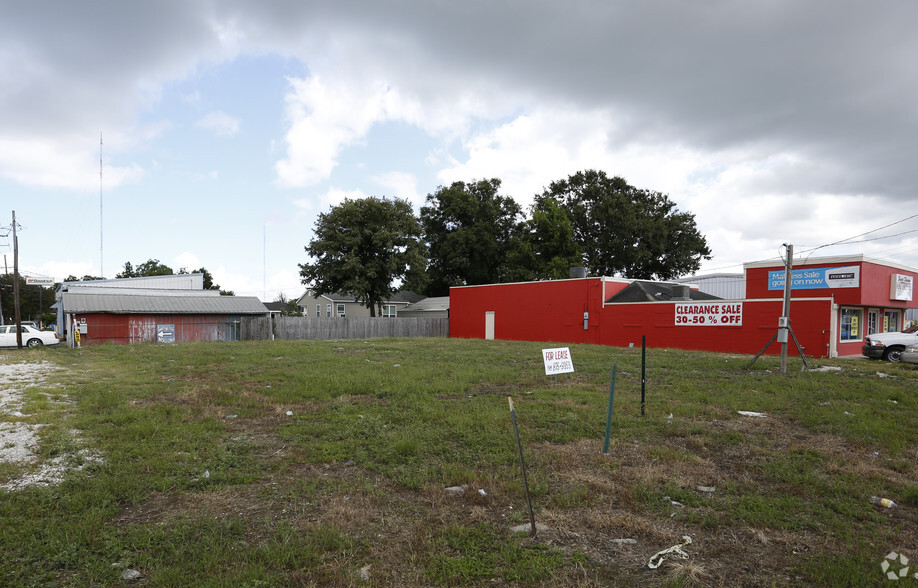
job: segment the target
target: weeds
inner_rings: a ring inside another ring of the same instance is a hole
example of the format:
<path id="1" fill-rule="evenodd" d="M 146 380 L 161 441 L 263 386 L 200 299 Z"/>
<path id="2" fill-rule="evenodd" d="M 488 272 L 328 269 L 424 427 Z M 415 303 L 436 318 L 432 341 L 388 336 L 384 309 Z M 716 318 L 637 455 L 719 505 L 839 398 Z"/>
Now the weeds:
<path id="1" fill-rule="evenodd" d="M 640 350 L 572 345 L 575 375 L 551 381 L 540 372 L 540 344 L 452 340 L 376 340 L 362 341 L 110 346 L 47 350 L 40 360 L 60 366 L 24 397 L 22 418 L 0 412 L 0 423 L 27 421 L 42 426 L 34 464 L 0 462 L 0 483 L 12 481 L 56 457 L 92 452 L 61 484 L 0 493 L 0 584 L 119 584 L 121 568 L 137 568 L 146 582 L 161 585 L 565 585 L 868 584 L 880 581 L 879 562 L 888 551 L 908 549 L 918 532 L 918 427 L 918 369 L 881 364 L 893 377 L 877 378 L 874 362 L 836 362 L 841 372 L 775 374 L 776 358 L 761 358 L 750 371 L 747 356 L 648 349 L 647 414 L 640 416 Z M 536 539 L 509 530 L 529 520 L 505 397 L 514 397 L 537 521 L 549 525 Z M 652 574 L 639 571 L 648 557 L 684 535 L 692 535 L 691 559 Z M 602 454 L 610 365 L 619 368 L 610 453 Z M 866 500 L 873 494 L 894 498 L 899 509 L 879 509 Z M 741 417 L 737 410 L 765 412 L 766 418 Z M 446 495 L 449 486 L 465 486 L 464 495 Z M 1 353 L 0 362 L 19 361 L 20 355 Z"/>

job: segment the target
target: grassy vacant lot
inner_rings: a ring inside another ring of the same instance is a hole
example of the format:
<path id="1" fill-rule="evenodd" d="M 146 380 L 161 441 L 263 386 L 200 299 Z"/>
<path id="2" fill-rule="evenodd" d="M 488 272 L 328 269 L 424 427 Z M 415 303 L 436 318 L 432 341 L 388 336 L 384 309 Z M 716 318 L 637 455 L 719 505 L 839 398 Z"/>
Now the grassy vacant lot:
<path id="1" fill-rule="evenodd" d="M 0 352 L 0 364 L 41 361 L 61 366 L 42 385 L 27 389 L 19 417 L 0 410 L 0 423 L 43 423 L 36 464 L 0 464 L 0 483 L 12 481 L 56 457 L 69 456 L 78 466 L 58 485 L 0 492 L 0 584 L 118 584 L 251 586 L 296 585 L 378 586 L 879 585 L 885 580 L 880 564 L 891 550 L 918 559 L 918 368 L 865 361 L 820 361 L 842 371 L 801 373 L 797 358 L 786 375 L 776 374 L 777 358 L 763 358 L 748 370 L 749 357 L 653 349 L 647 351 L 647 411 L 640 417 L 641 350 L 571 345 L 576 374 L 548 379 L 542 371 L 539 343 L 415 339 L 357 341 L 109 346 Z M 513 396 L 537 522 L 547 527 L 534 538 L 510 529 L 529 520 L 506 396 Z M 657 570 L 641 570 L 653 554 L 681 542 L 689 535 L 688 560 L 670 558 Z M 611 365 L 618 371 L 610 452 L 602 454 Z M 900 506 L 889 510 L 869 503 L 872 494 L 893 498 Z M 141 572 L 138 580 L 121 580 L 126 568 Z M 739 410 L 766 412 L 766 418 L 741 416 Z M 466 486 L 462 496 L 445 492 L 451 486 Z"/>

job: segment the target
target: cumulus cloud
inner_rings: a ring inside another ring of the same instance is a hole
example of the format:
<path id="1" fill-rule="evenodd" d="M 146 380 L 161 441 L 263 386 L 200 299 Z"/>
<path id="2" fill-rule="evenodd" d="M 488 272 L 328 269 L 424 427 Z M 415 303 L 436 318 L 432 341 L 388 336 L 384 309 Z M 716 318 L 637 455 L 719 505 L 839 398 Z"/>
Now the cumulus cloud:
<path id="1" fill-rule="evenodd" d="M 221 111 L 214 111 L 199 119 L 195 124 L 196 127 L 208 130 L 221 137 L 230 137 L 237 134 L 240 129 L 240 124 L 239 120 Z"/>
<path id="2" fill-rule="evenodd" d="M 314 198 L 299 198 L 291 201 L 298 208 L 305 212 L 312 214 L 316 214 L 326 212 L 330 208 L 342 203 L 346 199 L 356 200 L 369 196 L 361 190 L 345 190 L 337 188 L 330 188 L 330 189 Z"/>
<path id="3" fill-rule="evenodd" d="M 409 201 L 417 210 L 423 203 L 426 196 L 418 193 L 418 179 L 414 174 L 405 172 L 389 172 L 369 178 L 375 183 L 383 188 L 384 192 L 381 196 L 403 199 Z"/>
<path id="4" fill-rule="evenodd" d="M 0 136 L 0 175 L 26 186 L 57 189 L 64 188 L 85 191 L 98 190 L 100 186 L 98 151 L 94 154 L 82 145 L 78 146 L 72 141 L 48 141 L 37 139 L 5 139 Z M 139 181 L 145 172 L 137 163 L 124 166 L 102 166 L 103 180 L 108 187 Z M 92 144 L 92 140 L 87 136 L 87 142 Z"/>
<path id="5" fill-rule="evenodd" d="M 202 267 L 201 266 L 199 258 L 191 252 L 185 251 L 178 255 L 175 259 L 172 267 L 174 271 L 178 271 L 183 268 L 189 271 Z"/>
<path id="6" fill-rule="evenodd" d="M 273 182 L 302 213 L 316 214 L 348 197 L 362 197 L 374 184 L 417 202 L 436 186 L 422 185 L 424 172 L 443 183 L 499 176 L 505 192 L 525 204 L 549 182 L 590 166 L 625 178 L 634 185 L 668 193 L 682 208 L 692 211 L 720 257 L 771 254 L 774 242 L 810 240 L 818 244 L 863 227 L 865 209 L 876 226 L 891 222 L 917 204 L 918 77 L 913 75 L 918 39 L 912 32 L 918 5 L 875 6 L 853 1 L 800 3 L 763 1 L 696 5 L 674 0 L 633 3 L 603 0 L 422 3 L 267 3 L 164 0 L 151 5 L 110 1 L 93 10 L 71 3 L 24 2 L 0 21 L 0 176 L 25 186 L 87 191 L 98 188 L 97 132 L 106 130 L 106 186 L 145 182 L 149 176 L 137 157 L 177 128 L 160 109 L 169 91 L 184 82 L 175 101 L 200 114 L 205 102 L 195 84 L 239 60 L 271 54 L 291 61 L 283 96 L 271 97 L 284 111 L 269 114 L 280 128 L 257 147 L 274 144 L 263 165 L 273 172 Z M 364 177 L 337 174 L 348 149 L 370 147 L 374 127 L 394 121 L 424 132 L 437 143 L 424 162 L 395 162 Z M 197 119 L 198 127 L 241 143 L 239 119 L 217 110 Z M 154 155 L 166 170 L 178 155 L 165 148 Z"/>

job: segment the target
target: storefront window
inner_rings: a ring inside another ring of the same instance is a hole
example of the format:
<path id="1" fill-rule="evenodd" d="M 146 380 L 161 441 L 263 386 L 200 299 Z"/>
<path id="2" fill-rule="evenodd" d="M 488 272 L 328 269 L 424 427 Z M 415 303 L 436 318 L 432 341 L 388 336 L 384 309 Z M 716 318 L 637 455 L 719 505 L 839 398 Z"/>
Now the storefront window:
<path id="1" fill-rule="evenodd" d="M 900 314 L 899 311 L 884 311 L 884 332 L 896 332 L 900 330 L 899 325 L 899 318 Z"/>
<path id="2" fill-rule="evenodd" d="M 852 341 L 856 341 L 862 339 L 862 310 L 853 308 L 841 308 L 841 315 L 840 338 L 841 342 Z"/>

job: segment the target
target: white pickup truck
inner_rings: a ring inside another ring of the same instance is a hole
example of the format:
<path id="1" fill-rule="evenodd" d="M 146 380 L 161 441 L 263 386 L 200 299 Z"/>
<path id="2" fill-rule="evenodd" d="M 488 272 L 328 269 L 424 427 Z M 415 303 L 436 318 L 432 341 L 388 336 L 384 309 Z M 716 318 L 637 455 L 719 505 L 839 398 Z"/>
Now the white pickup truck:
<path id="1" fill-rule="evenodd" d="M 875 359 L 883 359 L 892 362 L 899 362 L 901 354 L 907 345 L 918 344 L 918 325 L 914 325 L 900 332 L 877 333 L 870 335 L 865 338 L 865 343 L 862 347 L 862 355 L 868 358 Z"/>

